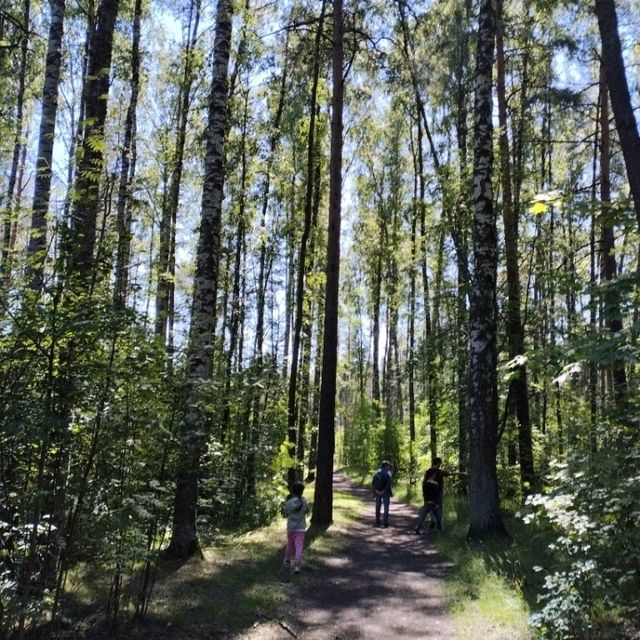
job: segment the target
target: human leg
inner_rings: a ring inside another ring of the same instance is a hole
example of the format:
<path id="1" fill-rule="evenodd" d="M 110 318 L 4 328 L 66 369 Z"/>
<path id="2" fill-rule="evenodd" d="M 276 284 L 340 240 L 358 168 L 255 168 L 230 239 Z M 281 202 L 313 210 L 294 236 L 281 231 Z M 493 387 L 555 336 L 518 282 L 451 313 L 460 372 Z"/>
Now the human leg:
<path id="1" fill-rule="evenodd" d="M 382 498 L 383 506 L 383 526 L 388 526 L 389 507 L 390 503 L 390 494 L 384 494 Z"/>
<path id="2" fill-rule="evenodd" d="M 375 499 L 375 521 L 376 525 L 380 525 L 381 523 L 381 512 L 382 496 L 376 494 Z"/>
<path id="3" fill-rule="evenodd" d="M 305 531 L 296 531 L 291 533 L 295 534 L 294 535 L 295 557 L 295 566 L 298 570 L 301 566 L 303 551 L 305 535 Z"/>
<path id="4" fill-rule="evenodd" d="M 290 565 L 291 559 L 295 554 L 295 539 L 294 534 L 297 532 L 287 531 L 287 544 L 285 552 L 285 556 L 284 561 L 285 565 Z"/>

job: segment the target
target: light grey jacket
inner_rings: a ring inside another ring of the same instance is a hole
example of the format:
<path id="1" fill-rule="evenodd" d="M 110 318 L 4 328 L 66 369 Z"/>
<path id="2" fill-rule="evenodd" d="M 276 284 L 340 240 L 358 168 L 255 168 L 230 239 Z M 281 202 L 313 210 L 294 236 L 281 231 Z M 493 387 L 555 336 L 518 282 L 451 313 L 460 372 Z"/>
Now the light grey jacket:
<path id="1" fill-rule="evenodd" d="M 309 506 L 304 497 L 293 496 L 285 503 L 284 512 L 287 519 L 287 531 L 305 531 L 307 526 L 306 519 L 306 515 L 309 511 Z"/>

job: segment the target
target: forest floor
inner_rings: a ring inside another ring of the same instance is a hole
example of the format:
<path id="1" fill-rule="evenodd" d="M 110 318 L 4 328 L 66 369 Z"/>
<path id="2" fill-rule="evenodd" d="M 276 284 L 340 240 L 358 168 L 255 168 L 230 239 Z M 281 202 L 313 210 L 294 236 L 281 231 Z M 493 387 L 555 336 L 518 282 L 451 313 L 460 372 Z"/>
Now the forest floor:
<path id="1" fill-rule="evenodd" d="M 374 527 L 374 504 L 370 489 L 359 487 L 343 474 L 337 472 L 334 479 L 334 525 L 324 530 L 310 529 L 307 534 L 302 571 L 298 576 L 282 566 L 285 537 L 283 520 L 266 528 L 205 547 L 205 558 L 173 566 L 164 566 L 158 578 L 148 619 L 134 626 L 124 625 L 117 631 L 104 628 L 104 613 L 87 616 L 77 609 L 74 623 L 65 628 L 32 637 L 60 640 L 256 640 L 372 640 L 384 635 L 397 639 L 424 640 L 432 639 L 455 640 L 482 637 L 486 640 L 512 640 L 531 637 L 496 621 L 493 615 L 478 622 L 471 616 L 473 630 L 463 631 L 454 621 L 446 586 L 454 566 L 435 550 L 435 536 L 448 534 L 430 531 L 418 536 L 414 531 L 417 509 L 392 498 L 389 528 Z"/>
<path id="2" fill-rule="evenodd" d="M 357 487 L 344 475 L 336 474 L 334 484 L 335 489 L 356 495 L 363 505 L 358 521 L 341 532 L 344 542 L 334 555 L 316 556 L 304 565 L 300 576 L 283 575 L 289 586 L 290 598 L 286 615 L 279 621 L 266 621 L 238 637 L 244 640 L 285 640 L 293 637 L 308 640 L 364 640 L 385 637 L 401 639 L 455 638 L 452 619 L 448 613 L 443 580 L 450 568 L 435 549 L 432 538 L 436 532 L 419 535 L 414 534 L 416 510 L 406 505 L 392 501 L 389 528 L 374 527 L 374 506 L 370 490 Z"/>

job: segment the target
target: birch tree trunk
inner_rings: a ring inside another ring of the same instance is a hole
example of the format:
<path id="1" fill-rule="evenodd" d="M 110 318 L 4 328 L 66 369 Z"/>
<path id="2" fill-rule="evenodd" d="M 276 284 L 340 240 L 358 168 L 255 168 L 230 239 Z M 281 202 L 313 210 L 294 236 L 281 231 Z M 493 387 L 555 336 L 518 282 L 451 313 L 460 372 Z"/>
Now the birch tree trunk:
<path id="1" fill-rule="evenodd" d="M 219 0 L 217 9 L 212 81 L 209 105 L 201 216 L 188 348 L 186 413 L 183 421 L 177 471 L 172 536 L 167 552 L 177 558 L 186 558 L 200 552 L 196 524 L 199 468 L 209 429 L 209 418 L 203 406 L 204 402 L 202 383 L 210 377 L 213 364 L 213 343 L 215 332 L 216 305 L 219 269 L 221 225 L 224 177 L 224 143 L 227 120 L 228 88 L 228 75 L 232 28 L 232 0 Z"/>
<path id="2" fill-rule="evenodd" d="M 28 248 L 28 264 L 30 288 L 38 291 L 42 289 L 44 282 L 44 265 L 48 245 L 47 234 L 47 216 L 50 200 L 53 148 L 54 142 L 62 52 L 62 46 L 65 0 L 50 0 L 50 21 L 44 84 L 42 98 L 42 105 L 35 179 L 30 236 Z"/>
<path id="3" fill-rule="evenodd" d="M 470 308 L 470 364 L 469 368 L 470 516 L 469 538 L 483 538 L 493 534 L 505 534 L 499 503 L 496 464 L 497 434 L 497 384 L 496 307 L 497 233 L 493 202 L 492 179 L 493 162 L 492 143 L 492 73 L 496 26 L 495 0 L 483 0 L 480 5 L 475 87 L 474 164 L 473 182 L 474 186 L 474 222 L 473 233 L 474 277 Z"/>

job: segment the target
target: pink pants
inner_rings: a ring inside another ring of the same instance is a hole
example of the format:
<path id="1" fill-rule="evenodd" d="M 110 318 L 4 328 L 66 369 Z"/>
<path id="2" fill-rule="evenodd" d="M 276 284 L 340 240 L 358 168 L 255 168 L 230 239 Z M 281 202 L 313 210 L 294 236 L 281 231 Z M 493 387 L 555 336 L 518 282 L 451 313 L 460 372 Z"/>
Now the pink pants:
<path id="1" fill-rule="evenodd" d="M 289 563 L 295 552 L 295 564 L 299 566 L 301 564 L 303 549 L 305 535 L 305 531 L 287 531 L 287 545 L 285 555 L 285 562 Z"/>

